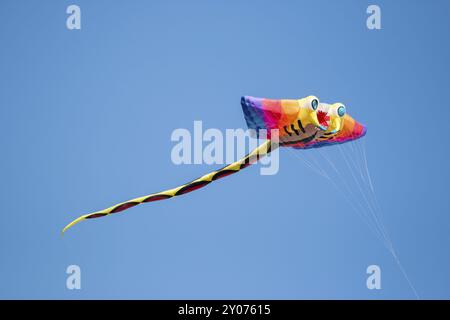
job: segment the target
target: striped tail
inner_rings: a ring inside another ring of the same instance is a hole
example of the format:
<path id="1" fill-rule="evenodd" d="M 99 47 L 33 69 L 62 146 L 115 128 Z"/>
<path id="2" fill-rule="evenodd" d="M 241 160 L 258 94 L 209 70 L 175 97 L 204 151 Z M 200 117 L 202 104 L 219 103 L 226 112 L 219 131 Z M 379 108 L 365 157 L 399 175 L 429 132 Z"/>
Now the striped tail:
<path id="1" fill-rule="evenodd" d="M 167 199 L 188 193 L 201 188 L 216 180 L 238 172 L 254 163 L 271 152 L 278 145 L 272 144 L 272 140 L 267 140 L 241 159 L 220 169 L 207 174 L 199 178 L 181 186 L 171 189 L 137 198 L 117 204 L 106 209 L 81 216 L 67 225 L 62 231 L 63 234 L 65 231 L 83 220 L 97 218 L 120 212 L 140 204 L 150 202 Z"/>

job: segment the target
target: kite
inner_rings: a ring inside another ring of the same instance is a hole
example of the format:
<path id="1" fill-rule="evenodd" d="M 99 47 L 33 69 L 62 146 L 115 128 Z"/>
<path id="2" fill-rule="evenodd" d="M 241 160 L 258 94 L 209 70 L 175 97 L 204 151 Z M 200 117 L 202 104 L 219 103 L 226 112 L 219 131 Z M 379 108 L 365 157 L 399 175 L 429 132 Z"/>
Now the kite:
<path id="1" fill-rule="evenodd" d="M 244 96 L 241 100 L 242 109 L 249 129 L 259 137 L 259 132 L 266 132 L 266 141 L 239 160 L 202 176 L 186 184 L 170 189 L 129 200 L 99 211 L 83 215 L 71 222 L 63 229 L 62 233 L 83 220 L 102 217 L 123 211 L 140 204 L 167 199 L 185 194 L 204 187 L 212 182 L 238 172 L 256 162 L 279 146 L 301 149 L 315 148 L 348 142 L 361 138 L 366 134 L 366 127 L 356 121 L 346 113 L 346 108 L 341 102 L 332 104 L 320 103 L 316 96 L 310 96 L 300 99 L 269 99 Z"/>

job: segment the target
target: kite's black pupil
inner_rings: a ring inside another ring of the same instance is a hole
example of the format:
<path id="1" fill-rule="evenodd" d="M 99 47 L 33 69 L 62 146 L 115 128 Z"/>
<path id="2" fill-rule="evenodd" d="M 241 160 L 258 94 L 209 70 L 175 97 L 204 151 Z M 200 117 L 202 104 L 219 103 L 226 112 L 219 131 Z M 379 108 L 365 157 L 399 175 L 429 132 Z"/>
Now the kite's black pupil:
<path id="1" fill-rule="evenodd" d="M 316 108 L 317 110 L 318 102 L 315 98 L 312 102 L 312 107 L 315 111 Z"/>

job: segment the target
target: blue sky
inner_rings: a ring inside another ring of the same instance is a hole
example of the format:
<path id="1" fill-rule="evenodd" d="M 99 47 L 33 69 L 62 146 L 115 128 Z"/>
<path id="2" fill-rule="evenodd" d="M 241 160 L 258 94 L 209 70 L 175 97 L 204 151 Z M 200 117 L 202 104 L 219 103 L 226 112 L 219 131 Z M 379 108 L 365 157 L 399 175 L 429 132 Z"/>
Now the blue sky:
<path id="1" fill-rule="evenodd" d="M 350 114 L 369 127 L 363 143 L 384 222 L 402 264 L 421 298 L 450 298 L 449 201 L 446 193 L 449 177 L 447 135 L 449 72 L 449 1 L 376 1 L 382 12 L 382 30 L 366 29 L 366 8 L 372 1 L 195 1 L 2 1 L 0 5 L 0 119 L 1 163 L 0 258 L 0 298 L 39 298 L 212 299 L 216 298 L 271 299 L 333 298 L 379 299 L 416 298 L 391 254 L 344 199 L 346 193 L 304 165 L 302 151 L 281 150 L 279 174 L 261 177 L 256 166 L 184 197 L 137 207 L 116 216 L 84 222 L 60 237 L 60 229 L 74 217 L 138 196 L 177 186 L 217 167 L 205 165 L 174 165 L 170 159 L 172 131 L 177 128 L 192 128 L 194 120 L 201 120 L 205 128 L 246 128 L 239 101 L 242 94 L 274 98 L 297 98 L 313 94 L 328 102 L 344 101 Z M 66 7 L 71 4 L 79 4 L 82 14 L 82 30 L 66 29 Z M 65 269 L 72 264 L 81 266 L 82 290 L 67 290 Z M 366 289 L 366 266 L 379 264 L 382 274 L 382 290 Z M 350 183 L 350 170 L 335 160 Z M 339 151 L 329 148 L 326 154 L 337 159 Z M 309 151 L 308 157 L 319 157 Z"/>

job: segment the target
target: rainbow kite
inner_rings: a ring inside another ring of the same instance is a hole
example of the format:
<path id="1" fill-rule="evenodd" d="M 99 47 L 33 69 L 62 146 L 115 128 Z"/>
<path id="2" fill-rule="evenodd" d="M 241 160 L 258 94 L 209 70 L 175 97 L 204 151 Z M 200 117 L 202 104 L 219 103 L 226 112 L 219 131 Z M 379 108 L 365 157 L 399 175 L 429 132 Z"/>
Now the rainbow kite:
<path id="1" fill-rule="evenodd" d="M 286 99 L 276 100 L 246 96 L 241 98 L 241 103 L 248 128 L 254 130 L 257 134 L 265 129 L 267 140 L 241 159 L 222 168 L 205 175 L 188 183 L 175 188 L 129 200 L 99 211 L 83 215 L 71 222 L 63 229 L 63 233 L 68 229 L 83 220 L 97 218 L 120 212 L 140 204 L 162 200 L 185 194 L 201 188 L 216 180 L 238 172 L 256 162 L 279 146 L 285 146 L 300 149 L 314 148 L 343 143 L 361 138 L 366 134 L 366 128 L 347 114 L 345 106 L 341 103 L 328 104 L 319 102 L 318 97 L 310 96 L 300 99 Z"/>

